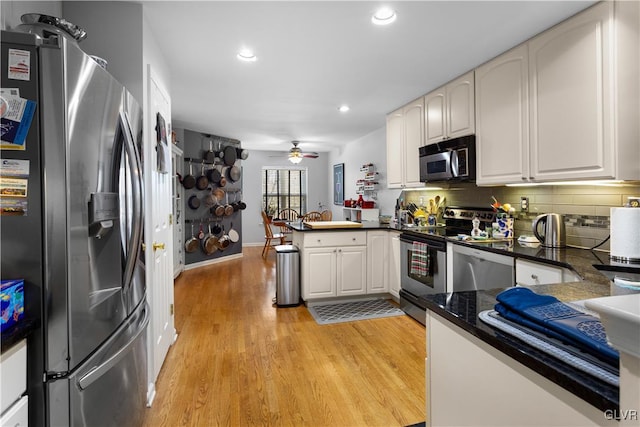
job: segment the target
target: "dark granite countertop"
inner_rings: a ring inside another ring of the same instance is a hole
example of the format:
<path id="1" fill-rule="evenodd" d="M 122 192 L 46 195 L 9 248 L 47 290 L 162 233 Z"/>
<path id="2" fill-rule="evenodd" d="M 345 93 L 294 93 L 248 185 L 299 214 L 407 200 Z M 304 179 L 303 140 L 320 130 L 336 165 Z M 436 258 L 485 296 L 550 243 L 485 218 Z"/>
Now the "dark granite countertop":
<path id="1" fill-rule="evenodd" d="M 293 231 L 306 232 L 333 232 L 356 231 L 381 230 L 385 230 L 402 231 L 394 225 L 396 224 L 382 224 L 376 221 L 362 221 L 362 227 L 355 228 L 349 227 L 342 228 L 322 229 L 313 229 L 306 226 L 302 223 L 297 221 L 288 223 L 287 222 L 287 227 Z"/>
<path id="2" fill-rule="evenodd" d="M 610 285 L 610 279 L 601 271 L 640 274 L 640 263 L 622 263 L 611 261 L 607 252 L 569 247 L 556 249 L 546 248 L 538 244 L 534 245 L 521 243 L 515 239 L 498 242 L 484 243 L 480 241 L 461 241 L 454 237 L 447 237 L 440 235 L 442 230 L 434 228 L 434 233 L 428 235 L 433 238 L 443 239 L 451 243 L 468 246 L 483 250 L 558 266 L 575 271 L 583 280 L 605 285 Z M 401 229 L 396 223 L 382 224 L 376 221 L 364 221 L 361 228 L 312 229 L 299 222 L 294 222 L 286 224 L 290 229 L 301 232 L 352 231 L 382 230 L 399 231 L 411 234 L 415 233 L 424 234 L 412 229 Z"/>
<path id="3" fill-rule="evenodd" d="M 619 410 L 619 389 L 572 367 L 486 324 L 478 319 L 478 315 L 481 311 L 492 309 L 496 303 L 495 296 L 504 289 L 494 289 L 485 291 L 470 291 L 427 295 L 420 298 L 428 309 L 450 321 L 464 330 L 582 399 L 597 408 L 603 410 Z M 552 295 L 564 302 L 608 296 L 610 292 L 608 286 L 589 282 L 579 282 L 550 285 L 541 285 L 530 287 L 537 293 Z"/>
<path id="4" fill-rule="evenodd" d="M 38 326 L 38 320 L 26 318 L 20 321 L 9 329 L 2 332 L 1 337 L 1 353 L 4 353 L 10 349 L 19 342 L 29 336 Z"/>
<path id="5" fill-rule="evenodd" d="M 488 251 L 511 256 L 571 269 L 577 273 L 583 280 L 608 285 L 611 280 L 597 270 L 601 268 L 623 272 L 635 271 L 640 275 L 640 264 L 622 264 L 611 261 L 607 252 L 570 247 L 562 248 L 546 248 L 540 245 L 523 244 L 514 239 L 502 242 L 488 243 L 481 243 L 481 241 L 462 241 L 452 237 L 446 237 L 447 241 Z"/>

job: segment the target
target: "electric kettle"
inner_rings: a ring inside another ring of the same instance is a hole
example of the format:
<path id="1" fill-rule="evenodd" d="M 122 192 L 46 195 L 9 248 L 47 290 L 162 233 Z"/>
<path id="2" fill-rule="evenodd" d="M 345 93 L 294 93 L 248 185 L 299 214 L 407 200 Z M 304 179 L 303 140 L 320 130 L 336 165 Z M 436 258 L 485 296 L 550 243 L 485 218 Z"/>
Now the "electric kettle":
<path id="1" fill-rule="evenodd" d="M 541 242 L 542 246 L 556 248 L 566 247 L 566 231 L 563 217 L 561 214 L 551 213 L 537 216 L 532 223 L 532 231 L 536 238 Z M 538 231 L 541 224 L 544 226 L 544 232 L 542 234 Z"/>

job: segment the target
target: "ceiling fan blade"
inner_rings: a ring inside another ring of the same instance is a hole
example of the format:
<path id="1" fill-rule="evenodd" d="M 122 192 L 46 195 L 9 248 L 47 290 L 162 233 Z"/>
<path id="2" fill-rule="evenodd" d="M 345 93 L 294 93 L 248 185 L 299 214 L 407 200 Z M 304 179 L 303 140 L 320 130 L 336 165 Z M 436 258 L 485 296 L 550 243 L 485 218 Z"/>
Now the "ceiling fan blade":
<path id="1" fill-rule="evenodd" d="M 302 157 L 309 158 L 317 158 L 319 157 L 318 153 L 312 152 L 303 152 L 301 153 Z"/>

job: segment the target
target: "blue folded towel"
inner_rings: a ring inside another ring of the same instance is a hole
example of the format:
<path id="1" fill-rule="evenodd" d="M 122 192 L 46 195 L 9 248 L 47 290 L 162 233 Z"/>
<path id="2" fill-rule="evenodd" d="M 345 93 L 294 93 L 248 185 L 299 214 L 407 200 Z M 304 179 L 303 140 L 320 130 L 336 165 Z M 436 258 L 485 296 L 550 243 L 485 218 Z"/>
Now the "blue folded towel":
<path id="1" fill-rule="evenodd" d="M 527 288 L 516 287 L 505 290 L 496 296 L 498 303 L 494 308 L 500 315 L 514 322 L 541 332 L 572 345 L 595 356 L 614 364 L 618 363 L 619 355 L 617 351 L 608 345 L 604 328 L 599 319 L 593 316 L 581 312 L 561 302 L 553 296 L 547 295 L 539 295 Z"/>

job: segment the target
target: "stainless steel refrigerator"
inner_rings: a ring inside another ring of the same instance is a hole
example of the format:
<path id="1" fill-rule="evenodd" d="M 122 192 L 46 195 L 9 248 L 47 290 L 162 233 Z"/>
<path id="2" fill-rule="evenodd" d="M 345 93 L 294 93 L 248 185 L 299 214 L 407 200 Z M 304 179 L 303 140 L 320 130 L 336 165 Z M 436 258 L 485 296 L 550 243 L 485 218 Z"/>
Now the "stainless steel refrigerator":
<path id="1" fill-rule="evenodd" d="M 3 142 L 2 163 L 19 165 L 18 172 L 4 169 L 2 179 L 11 183 L 11 173 L 22 174 L 27 189 L 21 200 L 2 196 L 3 212 L 1 218 L 1 274 L 3 279 L 25 278 L 25 314 L 38 320 L 39 327 L 28 337 L 28 384 L 30 425 L 73 426 L 116 426 L 139 425 L 145 409 L 147 373 L 146 328 L 150 317 L 145 295 L 145 275 L 143 245 L 143 180 L 141 160 L 142 111 L 132 96 L 73 39 L 58 29 L 35 24 L 33 33 L 2 31 L 2 86 L 4 95 L 10 88 L 23 99 L 35 101 L 35 112 L 24 143 L 11 147 Z M 30 58 L 16 69 L 18 74 L 6 71 L 21 58 Z"/>

